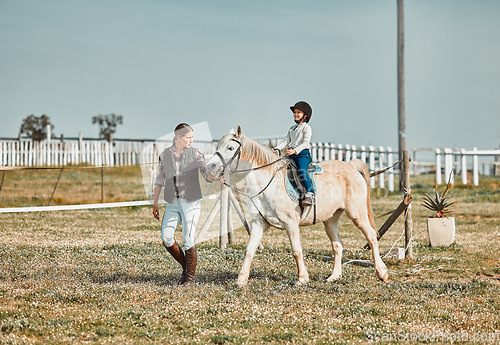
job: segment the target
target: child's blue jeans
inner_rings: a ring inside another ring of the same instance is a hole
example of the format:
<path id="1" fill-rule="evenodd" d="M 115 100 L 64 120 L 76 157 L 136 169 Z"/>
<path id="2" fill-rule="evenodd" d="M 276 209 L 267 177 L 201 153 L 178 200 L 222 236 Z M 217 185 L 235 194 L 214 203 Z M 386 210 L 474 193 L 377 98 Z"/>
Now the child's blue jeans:
<path id="1" fill-rule="evenodd" d="M 309 149 L 303 149 L 300 153 L 293 155 L 288 156 L 294 161 L 297 166 L 299 178 L 307 192 L 314 192 L 310 178 L 307 172 L 310 164 L 312 161 Z"/>

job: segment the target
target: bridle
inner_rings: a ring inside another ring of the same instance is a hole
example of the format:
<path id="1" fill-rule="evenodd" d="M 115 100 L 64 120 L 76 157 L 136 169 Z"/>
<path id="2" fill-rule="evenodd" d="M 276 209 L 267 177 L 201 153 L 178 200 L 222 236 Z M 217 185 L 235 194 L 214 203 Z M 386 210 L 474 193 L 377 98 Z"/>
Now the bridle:
<path id="1" fill-rule="evenodd" d="M 236 188 L 225 182 L 223 184 L 238 193 L 249 198 L 261 216 L 267 223 L 271 224 L 260 210 L 255 203 L 253 199 L 261 194 L 269 187 L 276 176 L 281 170 L 287 167 L 292 163 L 293 163 L 288 157 L 284 156 L 274 161 L 264 165 L 248 169 L 241 170 L 237 170 L 241 156 L 241 152 L 242 144 L 236 137 L 232 137 L 230 141 L 234 141 L 239 144 L 238 148 L 230 159 L 226 162 L 224 158 L 220 152 L 216 150 L 215 154 L 221 160 L 222 166 L 222 171 L 221 173 L 223 177 L 226 171 L 226 170 L 233 162 L 237 158 L 236 168 L 229 174 L 249 172 L 261 169 L 275 164 L 283 160 L 287 160 L 288 161 L 276 170 L 270 180 L 264 188 L 259 192 L 252 196 L 247 193 Z"/>
<path id="2" fill-rule="evenodd" d="M 220 152 L 216 150 L 215 155 L 221 160 L 222 166 L 222 170 L 221 174 L 224 175 L 226 171 L 227 168 L 231 165 L 233 161 L 237 158 L 236 169 L 229 173 L 231 173 L 231 174 L 235 173 L 239 165 L 239 163 L 241 156 L 241 151 L 242 145 L 241 141 L 240 141 L 234 137 L 230 140 L 235 142 L 239 145 L 237 149 L 231 158 L 226 162 L 224 158 Z"/>

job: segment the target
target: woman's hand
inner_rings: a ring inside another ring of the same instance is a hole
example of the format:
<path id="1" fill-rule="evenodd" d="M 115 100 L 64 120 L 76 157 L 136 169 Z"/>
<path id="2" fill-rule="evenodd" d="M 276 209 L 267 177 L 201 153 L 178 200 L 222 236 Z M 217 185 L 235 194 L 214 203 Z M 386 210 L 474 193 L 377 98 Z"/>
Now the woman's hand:
<path id="1" fill-rule="evenodd" d="M 154 204 L 153 207 L 153 213 L 154 219 L 155 217 L 158 221 L 159 219 L 159 209 L 158 204 Z"/>
<path id="2" fill-rule="evenodd" d="M 296 149 L 286 149 L 286 153 L 289 155 L 295 155 L 298 153 L 294 150 Z"/>

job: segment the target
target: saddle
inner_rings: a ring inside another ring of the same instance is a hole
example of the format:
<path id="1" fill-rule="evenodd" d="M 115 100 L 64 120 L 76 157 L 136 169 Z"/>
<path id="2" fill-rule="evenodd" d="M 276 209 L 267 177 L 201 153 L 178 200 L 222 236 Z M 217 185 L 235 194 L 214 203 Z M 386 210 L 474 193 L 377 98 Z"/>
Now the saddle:
<path id="1" fill-rule="evenodd" d="M 285 179 L 285 188 L 289 197 L 296 203 L 300 205 L 304 195 L 306 191 L 303 186 L 299 179 L 298 172 L 294 164 L 290 164 L 288 167 Z M 315 194 L 317 194 L 317 189 L 314 177 L 315 174 L 320 174 L 323 172 L 323 168 L 315 163 L 311 163 L 308 169 L 308 174 L 311 180 L 313 188 Z"/>

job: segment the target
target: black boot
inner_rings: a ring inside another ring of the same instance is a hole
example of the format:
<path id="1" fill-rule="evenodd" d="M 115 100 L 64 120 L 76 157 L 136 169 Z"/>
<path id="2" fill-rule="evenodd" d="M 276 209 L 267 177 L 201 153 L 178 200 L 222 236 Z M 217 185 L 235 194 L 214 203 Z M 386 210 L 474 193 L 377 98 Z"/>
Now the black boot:
<path id="1" fill-rule="evenodd" d="M 186 257 L 182 249 L 178 244 L 179 243 L 175 242 L 174 243 L 171 247 L 167 247 L 164 243 L 164 245 L 167 250 L 182 267 L 183 268 L 183 272 L 177 284 L 182 284 L 185 282 L 186 278 L 186 272 L 187 274 L 186 267 L 187 267 L 186 262 Z"/>

